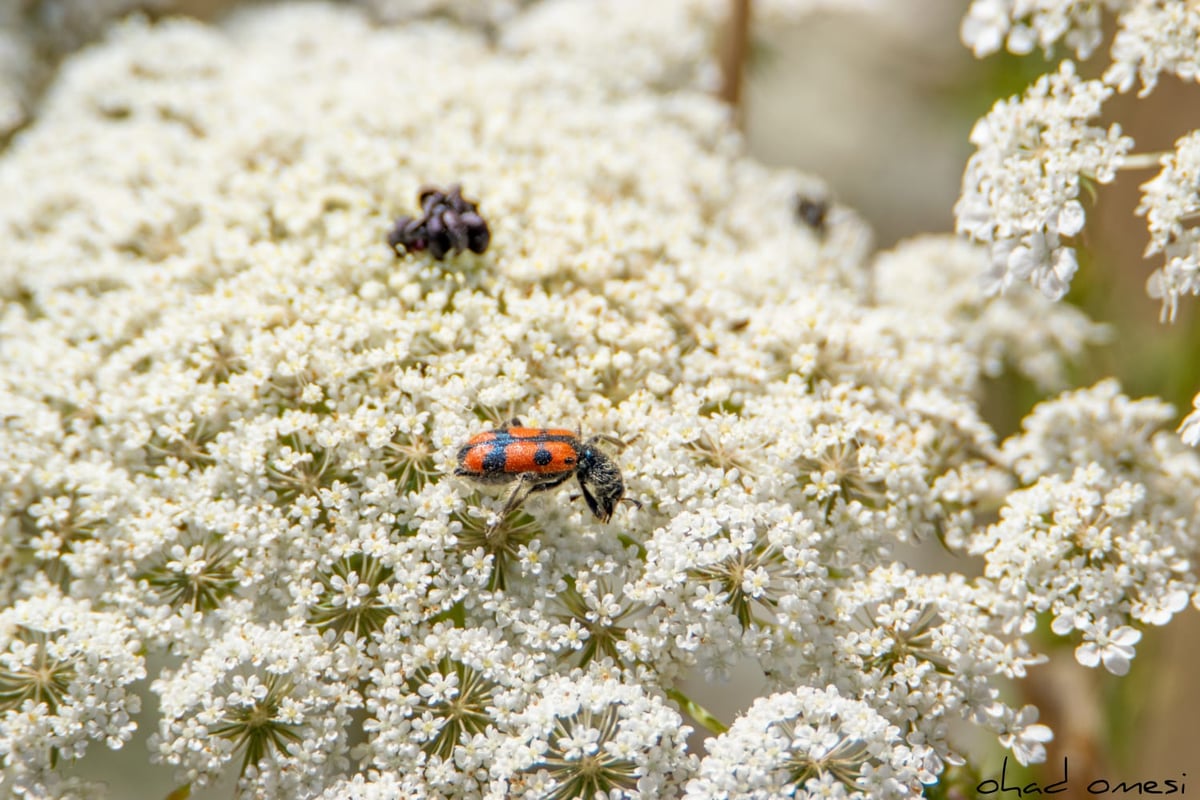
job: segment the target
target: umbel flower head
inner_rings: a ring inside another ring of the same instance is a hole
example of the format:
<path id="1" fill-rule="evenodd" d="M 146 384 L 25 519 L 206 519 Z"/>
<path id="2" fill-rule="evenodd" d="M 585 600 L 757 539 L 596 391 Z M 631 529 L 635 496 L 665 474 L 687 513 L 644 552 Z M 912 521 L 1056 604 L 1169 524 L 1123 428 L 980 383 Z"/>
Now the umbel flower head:
<path id="1" fill-rule="evenodd" d="M 144 662 L 135 630 L 121 614 L 93 611 L 88 602 L 65 597 L 52 587 L 32 585 L 33 594 L 0 611 L 0 785 L 10 792 L 40 796 L 60 783 L 50 768 L 60 761 L 83 757 L 91 741 L 101 741 L 116 750 L 128 741 L 137 725 L 131 719 L 140 709 L 140 697 L 128 687 L 146 676 Z"/>
<path id="2" fill-rule="evenodd" d="M 734 726 L 716 741 L 702 767 L 700 776 L 689 784 L 686 800 L 702 800 L 715 797 L 790 797 L 903 798 L 921 796 L 920 778 L 925 775 L 920 755 L 898 741 L 899 731 L 864 703 L 843 698 L 831 687 L 823 691 L 806 687 L 796 691 L 760 698 Z"/>
<path id="3" fill-rule="evenodd" d="M 73 610 L 63 653 L 127 654 L 119 676 L 81 660 L 73 672 L 105 690 L 67 698 L 53 681 L 27 695 L 30 716 L 47 720 L 75 701 L 93 725 L 64 737 L 73 759 L 100 729 L 111 745 L 128 738 L 126 684 L 142 679 L 138 641 L 153 655 L 150 757 L 195 786 L 231 777 L 244 797 L 645 797 L 700 796 L 736 761 L 742 790 L 915 794 L 961 756 L 950 730 L 973 723 L 1026 762 L 1042 758 L 1049 731 L 1000 690 L 1040 661 L 1026 637 L 1030 616 L 1103 597 L 1105 620 L 1070 617 L 1083 664 L 1127 662 L 1132 629 L 1164 621 L 1194 589 L 1197 459 L 1152 434 L 1162 415 L 1117 413 L 1131 402 L 1106 386 L 1059 401 L 1053 427 L 1036 422 L 1006 445 L 980 417 L 983 378 L 1010 363 L 1048 387 L 1062 381 L 1064 361 L 1097 333 L 1087 321 L 1026 294 L 993 309 L 971 281 L 984 251 L 931 238 L 871 261 L 866 228 L 850 213 L 829 214 L 818 232 L 794 215 L 801 177 L 756 165 L 704 87 L 718 3 L 510 3 L 482 29 L 438 20 L 376 27 L 354 8 L 307 3 L 250 10 L 211 27 L 188 21 L 130 22 L 65 63 L 34 121 L 0 157 L 0 298 L 0 559 L 0 598 L 12 618 L 51 617 L 46 603 Z M 453 475 L 462 442 L 519 415 L 527 424 L 615 436 L 628 505 L 603 522 L 563 489 L 536 493 L 501 519 L 502 496 Z M 1027 507 L 1044 495 L 1092 498 L 1077 534 L 1113 518 L 1117 537 L 1091 542 L 1088 593 L 1050 592 L 1044 570 L 1004 549 L 1000 533 L 1063 545 Z M 385 239 L 421 186 L 458 184 L 487 211 L 487 251 L 394 252 Z M 705 718 L 679 686 L 694 671 L 719 679 L 748 659 L 766 674 L 769 693 L 699 759 L 687 748 L 685 712 Z M 918 572 L 897 559 L 899 544 L 979 552 L 996 578 Z M 0 786 L 7 793 L 31 770 L 70 772 L 70 764 L 13 747 Z M 1136 579 L 1112 581 L 1101 560 L 1137 561 Z M 11 633 L 14 675 L 34 645 Z M 111 638 L 74 642 L 88 619 Z M 1154 508 L 1155 532 L 1139 527 L 1131 510 Z M 1087 414 L 1101 395 L 1113 412 Z"/>

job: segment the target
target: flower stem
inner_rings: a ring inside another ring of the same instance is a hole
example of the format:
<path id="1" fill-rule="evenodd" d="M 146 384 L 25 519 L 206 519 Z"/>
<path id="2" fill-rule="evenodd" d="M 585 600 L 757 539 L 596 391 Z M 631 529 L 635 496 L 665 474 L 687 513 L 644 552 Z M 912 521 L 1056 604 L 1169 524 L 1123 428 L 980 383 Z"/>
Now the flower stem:
<path id="1" fill-rule="evenodd" d="M 666 693 L 668 697 L 676 702 L 696 722 L 710 732 L 717 734 L 721 734 L 727 731 L 728 727 L 709 711 L 695 702 L 677 689 L 668 689 Z"/>
<path id="2" fill-rule="evenodd" d="M 1143 153 L 1133 154 L 1125 156 L 1121 165 L 1120 169 L 1151 169 L 1160 166 L 1162 157 L 1167 154 L 1164 152 L 1153 152 L 1151 153 Z"/>
<path id="3" fill-rule="evenodd" d="M 749 48 L 749 32 L 751 12 L 751 0 L 730 0 L 730 13 L 723 39 L 720 56 L 720 64 L 722 79 L 719 97 L 731 107 L 737 126 L 741 127 L 744 115 L 744 108 L 742 102 L 742 85 Z"/>

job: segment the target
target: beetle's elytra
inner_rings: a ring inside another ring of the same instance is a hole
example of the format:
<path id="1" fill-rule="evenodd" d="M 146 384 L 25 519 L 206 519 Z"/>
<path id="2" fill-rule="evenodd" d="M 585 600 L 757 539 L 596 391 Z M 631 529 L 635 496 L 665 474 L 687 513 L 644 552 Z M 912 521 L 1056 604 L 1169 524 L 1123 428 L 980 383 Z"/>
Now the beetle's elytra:
<path id="1" fill-rule="evenodd" d="M 641 508 L 639 501 L 625 497 L 625 487 L 619 468 L 598 446 L 601 441 L 623 446 L 622 441 L 601 434 L 582 441 L 577 432 L 567 429 L 525 427 L 518 418 L 498 428 L 478 434 L 467 441 L 458 451 L 456 475 L 486 484 L 516 483 L 500 515 L 501 520 L 532 493 L 549 490 L 559 486 L 574 476 L 593 515 L 602 522 L 608 522 L 618 504 L 624 500 Z"/>

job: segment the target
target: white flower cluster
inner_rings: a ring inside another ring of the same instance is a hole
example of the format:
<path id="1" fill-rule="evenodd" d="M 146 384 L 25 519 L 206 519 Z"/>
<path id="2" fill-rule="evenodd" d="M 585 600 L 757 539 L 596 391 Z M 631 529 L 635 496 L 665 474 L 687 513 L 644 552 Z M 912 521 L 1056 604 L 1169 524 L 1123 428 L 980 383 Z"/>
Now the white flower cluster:
<path id="1" fill-rule="evenodd" d="M 58 58 L 97 38 L 112 19 L 137 11 L 163 9 L 180 0 L 26 0 L 22 2 L 0 2 L 0 141 L 28 121 L 38 93 Z"/>
<path id="2" fill-rule="evenodd" d="M 1200 211 L 1200 132 L 1192 132 L 1176 142 L 1175 151 L 1162 157 L 1162 172 L 1141 187 L 1143 196 L 1137 212 L 1147 217 L 1151 238 L 1146 255 L 1163 253 L 1166 264 L 1149 278 L 1148 293 L 1163 302 L 1163 318 L 1174 320 L 1180 296 L 1200 294 L 1200 233 L 1193 224 Z"/>
<path id="3" fill-rule="evenodd" d="M 38 118 L 0 157 L 0 235 L 7 252 L 0 264 L 0 559 L 0 601 L 16 610 L 46 580 L 170 663 L 150 683 L 158 703 L 152 756 L 195 785 L 236 774 L 243 797 L 701 797 L 717 779 L 737 798 L 759 791 L 915 795 L 961 757 L 955 731 L 965 721 L 986 730 L 1024 762 L 1041 758 L 1049 732 L 1000 690 L 1040 660 L 1024 639 L 1027 608 L 991 581 L 907 569 L 895 548 L 937 542 L 963 552 L 995 510 L 1064 471 L 1051 439 L 1000 445 L 977 408 L 983 378 L 1007 360 L 1049 385 L 1095 328 L 1031 294 L 990 303 L 965 289 L 935 305 L 913 287 L 944 263 L 964 276 L 978 252 L 929 239 L 870 264 L 865 229 L 847 212 L 817 235 L 795 213 L 800 177 L 767 170 L 745 157 L 723 107 L 700 92 L 714 16 L 691 2 L 653 10 L 676 28 L 634 27 L 632 8 L 586 3 L 573 18 L 554 3 L 522 9 L 491 32 L 434 20 L 380 28 L 355 8 L 307 3 L 249 10 L 212 29 L 194 22 L 130 23 L 66 63 Z M 631 504 L 601 524 L 565 489 L 538 493 L 500 520 L 501 497 L 453 475 L 459 446 L 470 437 L 518 415 L 526 423 L 610 435 Z M 436 261 L 427 252 L 398 255 L 385 244 L 392 218 L 416 211 L 420 186 L 458 183 L 491 230 L 489 249 Z M 694 669 L 723 677 L 739 659 L 757 662 L 777 695 L 712 742 L 705 761 L 688 752 L 681 710 L 707 718 L 678 685 Z M 1157 524 L 1184 530 L 1200 475 L 1187 454 L 1172 453 L 1171 481 L 1139 478 Z M 1078 461 L 1118 476 L 1128 437 L 1121 416 L 1089 416 L 1060 433 L 1086 440 Z M 1115 607 L 1160 596 L 1150 558 L 1183 560 L 1175 586 L 1189 591 L 1192 553 L 1147 552 L 1146 587 L 1121 581 L 1105 597 Z M 1037 311 L 1020 332 L 1007 320 L 1013 306 Z"/>
<path id="4" fill-rule="evenodd" d="M 137 725 L 131 719 L 140 709 L 140 697 L 129 687 L 147 676 L 134 627 L 120 614 L 92 610 L 89 603 L 65 596 L 55 589 L 42 584 L 30 595 L 0 610 L 0 791 L 6 796 L 54 794 L 61 780 L 51 769 L 56 762 L 82 758 L 90 741 L 101 741 L 117 750 L 128 741 Z"/>
<path id="5" fill-rule="evenodd" d="M 503 777 L 493 785 L 489 798 L 604 797 L 675 798 L 682 783 L 695 769 L 696 757 L 686 755 L 686 740 L 691 729 L 683 725 L 679 714 L 638 683 L 635 676 L 614 675 L 601 663 L 586 672 L 579 671 L 551 676 L 533 686 L 536 697 L 512 718 L 515 734 L 500 752 L 491 772 Z"/>
<path id="6" fill-rule="evenodd" d="M 1057 42 L 1062 41 L 1081 59 L 1087 59 L 1103 41 L 1103 10 L 1115 12 L 1129 5 L 1132 0 L 972 0 L 961 27 L 962 39 L 978 57 L 986 56 L 1004 47 L 1010 52 L 1021 55 L 1031 53 L 1036 47 L 1049 54 Z"/>
<path id="7" fill-rule="evenodd" d="M 776 694 L 758 700 L 725 734 L 711 744 L 698 778 L 689 784 L 686 800 L 706 800 L 719 797 L 874 798 L 884 799 L 921 797 L 923 779 L 935 780 L 924 770 L 919 753 L 904 745 L 896 745 L 900 731 L 863 702 L 840 696 L 832 687 L 822 690 L 804 687 L 793 692 Z"/>
<path id="8" fill-rule="evenodd" d="M 1092 667 L 1102 661 L 1110 673 L 1125 674 L 1141 634 L 1133 625 L 1163 625 L 1188 605 L 1197 585 L 1195 566 L 1198 550 L 1195 521 L 1200 515 L 1200 491 L 1196 491 L 1200 465 L 1177 439 L 1157 429 L 1173 415 L 1170 406 L 1153 400 L 1132 401 L 1119 394 L 1116 383 L 1108 381 L 1038 406 L 1024 424 L 1024 432 L 1005 443 L 1004 452 L 1026 487 L 1009 495 L 999 521 L 973 538 L 969 549 L 987 560 L 986 576 L 1024 612 L 1012 621 L 1031 631 L 1039 614 L 1050 613 L 1052 631 L 1064 637 L 1080 631 L 1084 640 L 1075 653 L 1079 662 Z"/>
<path id="9" fill-rule="evenodd" d="M 1107 129 L 1088 124 L 1100 114 L 1102 104 L 1113 92 L 1100 81 L 1080 79 L 1069 60 L 1055 73 L 1042 76 L 1021 98 L 1001 101 L 976 124 L 969 139 L 978 148 L 966 164 L 962 193 L 955 209 L 958 232 L 990 246 L 991 256 L 990 284 L 993 290 L 1004 289 L 1019 279 L 1031 282 L 1054 301 L 1064 296 L 1077 268 L 1075 251 L 1066 240 L 1082 232 L 1087 215 L 1079 198 L 1087 183 L 1111 183 L 1133 143 L 1115 123 Z"/>
<path id="10" fill-rule="evenodd" d="M 1161 74 L 1167 72 L 1189 82 L 1195 82 L 1200 76 L 1200 11 L 1194 3 L 1177 0 L 1139 0 L 1118 16 L 1118 27 L 1112 47 L 1112 64 L 1104 75 L 1105 81 L 1123 93 L 1131 88 L 1136 77 L 1142 82 L 1141 96 L 1148 95 L 1155 87 Z"/>
<path id="11" fill-rule="evenodd" d="M 187 782 L 201 787 L 220 775 L 234 757 L 241 761 L 242 784 L 262 796 L 310 796 L 324 788 L 324 777 L 346 770 L 350 713 L 362 703 L 354 687 L 354 659 L 343 654 L 353 650 L 353 641 L 334 647 L 325 646 L 317 633 L 295 619 L 284 626 L 248 622 L 232 626 L 199 655 L 189 659 L 177 669 L 165 671 L 150 687 L 159 697 L 159 732 L 150 742 L 156 758 L 174 766 Z"/>
<path id="12" fill-rule="evenodd" d="M 441 626 L 417 641 L 400 634 L 396 625 L 388 622 L 377 636 L 378 648 L 366 687 L 366 706 L 369 716 L 363 727 L 369 737 L 356 756 L 384 774 L 402 775 L 408 797 L 427 792 L 432 796 L 477 795 L 508 782 L 493 777 L 498 751 L 521 726 L 514 723 L 514 713 L 530 703 L 530 691 L 547 669 L 545 662 L 507 644 L 501 637 L 481 627 L 461 629 Z"/>

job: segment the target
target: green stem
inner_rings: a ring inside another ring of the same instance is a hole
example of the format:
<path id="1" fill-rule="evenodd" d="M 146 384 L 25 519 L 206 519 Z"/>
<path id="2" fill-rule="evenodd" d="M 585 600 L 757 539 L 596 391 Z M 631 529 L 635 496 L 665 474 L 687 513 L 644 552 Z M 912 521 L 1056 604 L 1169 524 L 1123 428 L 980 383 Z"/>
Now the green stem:
<path id="1" fill-rule="evenodd" d="M 618 537 L 622 544 L 628 547 L 632 547 L 636 549 L 639 558 L 644 561 L 646 558 L 647 552 L 645 546 L 627 534 L 619 534 Z"/>
<path id="2" fill-rule="evenodd" d="M 696 722 L 710 732 L 717 734 L 724 734 L 729 728 L 709 711 L 692 700 L 681 691 L 677 689 L 669 689 L 665 692 L 669 698 L 673 700 Z"/>

